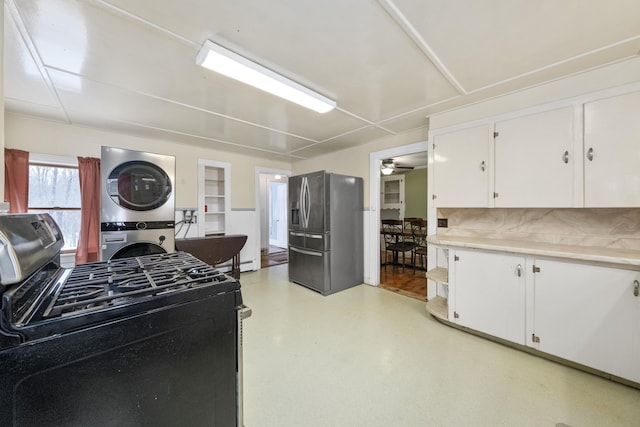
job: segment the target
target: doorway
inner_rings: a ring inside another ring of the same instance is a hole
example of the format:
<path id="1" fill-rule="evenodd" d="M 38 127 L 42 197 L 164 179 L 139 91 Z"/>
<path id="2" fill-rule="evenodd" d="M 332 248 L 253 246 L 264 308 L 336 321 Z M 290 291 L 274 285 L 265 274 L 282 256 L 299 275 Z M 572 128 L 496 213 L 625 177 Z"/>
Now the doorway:
<path id="1" fill-rule="evenodd" d="M 260 268 L 286 263 L 288 259 L 287 246 L 287 212 L 288 178 L 292 173 L 287 170 L 256 168 L 256 218 L 260 243 L 257 247 L 256 259 L 260 259 Z"/>
<path id="2" fill-rule="evenodd" d="M 287 213 L 286 209 L 287 199 L 287 182 L 269 180 L 269 194 L 268 198 L 269 204 L 269 245 L 286 249 L 287 245 Z"/>
<path id="3" fill-rule="evenodd" d="M 370 262 L 368 270 L 369 276 L 369 283 L 383 287 L 390 286 L 395 288 L 397 292 L 402 294 L 405 290 L 411 294 L 418 285 L 421 293 L 423 288 L 426 300 L 426 279 L 424 275 L 424 270 L 416 270 L 415 275 L 413 266 L 405 266 L 403 272 L 402 266 L 388 265 L 386 271 L 381 261 L 384 256 L 383 247 L 380 235 L 382 206 L 381 199 L 381 164 L 383 160 L 402 156 L 406 162 L 411 154 L 421 154 L 424 158 L 424 153 L 427 153 L 428 147 L 427 141 L 370 153 L 370 205 L 368 250 Z M 423 191 L 426 200 L 427 183 L 425 178 Z"/>

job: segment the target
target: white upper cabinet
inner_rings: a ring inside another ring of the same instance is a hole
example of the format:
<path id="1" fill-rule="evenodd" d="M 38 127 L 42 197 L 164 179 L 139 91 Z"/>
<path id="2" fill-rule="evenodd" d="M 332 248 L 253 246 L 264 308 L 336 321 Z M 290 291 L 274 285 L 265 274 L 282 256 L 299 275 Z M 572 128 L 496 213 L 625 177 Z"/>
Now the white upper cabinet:
<path id="1" fill-rule="evenodd" d="M 435 207 L 489 207 L 489 145 L 493 130 L 488 125 L 484 125 L 434 136 L 433 141 L 434 173 L 434 193 L 432 197 Z"/>
<path id="2" fill-rule="evenodd" d="M 494 207 L 519 207 L 523 208 L 552 207 L 573 207 L 573 197 L 574 156 L 573 149 L 574 133 L 573 106 L 542 112 L 495 123 L 495 154 Z"/>
<path id="3" fill-rule="evenodd" d="M 584 107 L 585 195 L 585 207 L 640 207 L 640 91 L 586 103 Z"/>
<path id="4" fill-rule="evenodd" d="M 498 117 L 487 120 L 486 124 L 433 136 L 433 199 L 435 207 L 562 208 L 599 207 L 640 207 L 640 92 L 638 91 L 587 102 L 572 101 L 571 105 L 508 119 Z"/>

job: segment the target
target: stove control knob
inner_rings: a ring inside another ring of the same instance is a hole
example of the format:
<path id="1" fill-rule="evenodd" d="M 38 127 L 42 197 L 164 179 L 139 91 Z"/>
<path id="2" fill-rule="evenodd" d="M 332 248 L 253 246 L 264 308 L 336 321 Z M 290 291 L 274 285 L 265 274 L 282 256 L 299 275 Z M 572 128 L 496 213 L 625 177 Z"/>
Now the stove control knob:
<path id="1" fill-rule="evenodd" d="M 136 228 L 139 230 L 145 230 L 147 228 L 147 224 L 144 222 L 140 222 L 136 223 Z"/>

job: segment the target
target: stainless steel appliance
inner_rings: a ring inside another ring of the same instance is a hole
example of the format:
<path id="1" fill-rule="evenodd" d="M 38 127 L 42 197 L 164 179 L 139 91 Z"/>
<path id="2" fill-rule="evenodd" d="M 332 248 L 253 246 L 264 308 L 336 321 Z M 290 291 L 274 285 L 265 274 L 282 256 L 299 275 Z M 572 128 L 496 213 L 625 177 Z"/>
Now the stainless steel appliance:
<path id="1" fill-rule="evenodd" d="M 315 290 L 324 295 L 331 294 L 362 283 L 363 278 L 363 178 L 335 174 L 320 171 L 289 178 L 289 209 L 288 213 L 289 243 L 289 280 Z"/>
<path id="2" fill-rule="evenodd" d="M 242 303 L 240 283 L 185 252 L 155 254 L 80 265 L 69 269 L 61 268 L 59 263 L 62 235 L 54 221 L 47 214 L 0 215 L 0 289 L 2 300 L 0 314 L 0 426 L 132 426 L 149 425 L 242 426 L 242 320 L 251 313 Z"/>
<path id="3" fill-rule="evenodd" d="M 175 170 L 175 157 L 111 147 L 102 147 L 101 160 L 102 189 L 101 194 L 101 257 L 103 261 L 115 258 L 156 253 L 175 252 L 174 240 L 175 196 L 174 192 Z"/>
<path id="4" fill-rule="evenodd" d="M 111 222 L 101 223 L 101 260 L 107 260 L 152 254 L 165 253 L 171 253 L 175 251 L 174 221 L 135 222 Z"/>

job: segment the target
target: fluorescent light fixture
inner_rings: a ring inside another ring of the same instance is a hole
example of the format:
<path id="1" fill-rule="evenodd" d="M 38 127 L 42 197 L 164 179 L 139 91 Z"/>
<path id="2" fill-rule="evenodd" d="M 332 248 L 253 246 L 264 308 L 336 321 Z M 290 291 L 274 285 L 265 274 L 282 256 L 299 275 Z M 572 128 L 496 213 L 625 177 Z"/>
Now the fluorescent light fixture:
<path id="1" fill-rule="evenodd" d="M 325 113 L 335 108 L 336 102 L 260 65 L 208 40 L 203 45 L 196 58 L 197 64 L 214 71 L 283 98 L 320 113 Z"/>

